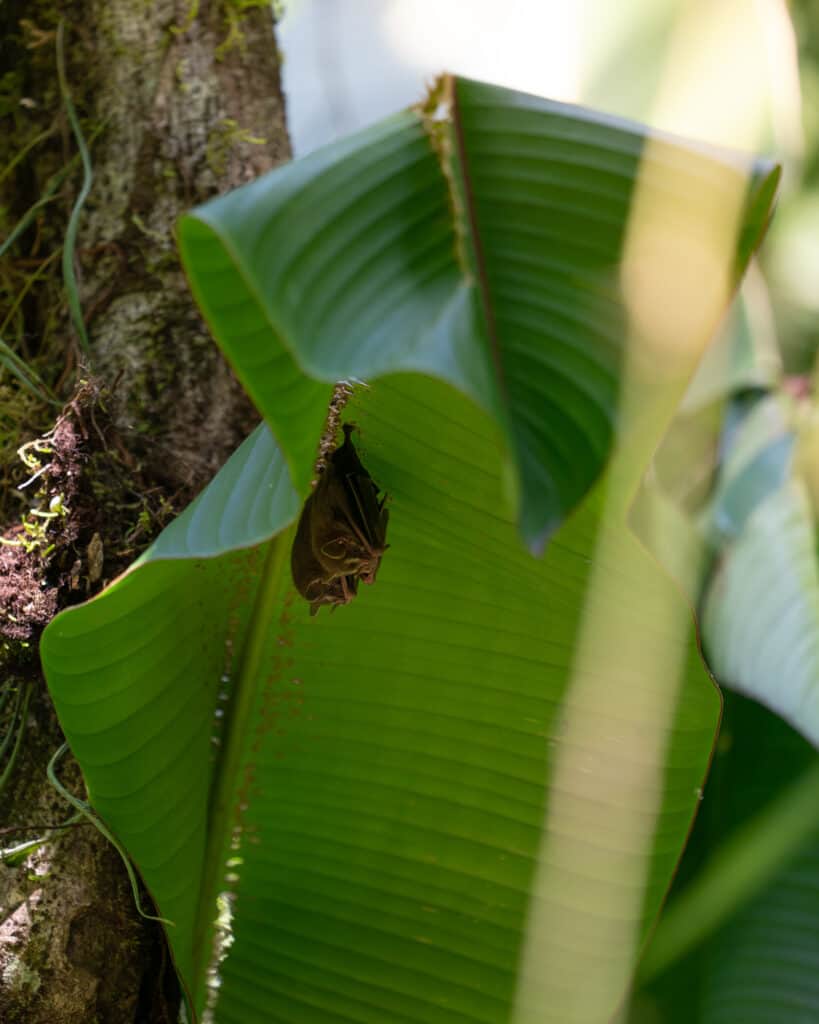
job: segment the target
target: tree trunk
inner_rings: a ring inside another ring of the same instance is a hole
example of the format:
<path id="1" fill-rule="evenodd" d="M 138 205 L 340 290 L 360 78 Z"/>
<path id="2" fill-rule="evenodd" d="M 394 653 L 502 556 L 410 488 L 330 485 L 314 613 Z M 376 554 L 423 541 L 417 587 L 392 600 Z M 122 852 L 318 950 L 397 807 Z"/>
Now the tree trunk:
<path id="1" fill-rule="evenodd" d="M 3 256 L 0 271 L 0 336 L 23 361 L 23 367 L 0 356 L 0 533 L 0 702 L 0 734 L 12 738 L 0 760 L 1 777 L 18 735 L 21 746 L 0 799 L 0 846 L 7 849 L 69 819 L 74 811 L 47 781 L 46 764 L 62 740 L 41 676 L 36 651 L 39 633 L 56 610 L 91 596 L 121 571 L 208 480 L 257 419 L 196 312 L 178 261 L 173 232 L 177 215 L 209 197 L 256 177 L 289 157 L 272 16 L 265 0 L 160 0 L 146 4 L 120 0 L 4 0 L 0 19 L 0 238 L 28 215 L 31 220 Z M 71 825 L 19 864 L 0 863 L 0 1019 L 6 1024 L 73 1024 L 175 1021 L 179 999 L 160 927 L 139 917 L 120 857 L 89 823 Z M 85 356 L 69 314 L 59 256 L 83 178 L 78 149 L 57 75 L 58 35 L 62 36 L 66 81 L 90 152 L 94 179 L 71 255 L 79 283 L 79 300 L 91 346 Z M 83 797 L 80 772 L 69 758 L 57 771 L 65 787 Z M 15 456 L 18 445 L 44 433 L 48 441 L 25 449 L 26 464 Z M 64 406 L 49 404 L 41 395 L 49 387 Z M 38 373 L 40 384 L 18 380 Z"/>

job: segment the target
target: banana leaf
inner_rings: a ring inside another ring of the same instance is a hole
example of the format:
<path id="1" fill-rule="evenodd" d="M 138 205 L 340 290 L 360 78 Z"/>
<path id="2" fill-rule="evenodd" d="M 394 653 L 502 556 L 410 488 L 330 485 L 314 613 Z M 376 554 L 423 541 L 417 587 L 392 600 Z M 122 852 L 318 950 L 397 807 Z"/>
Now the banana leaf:
<path id="1" fill-rule="evenodd" d="M 182 218 L 178 237 L 190 284 L 217 340 L 265 419 L 206 489 L 125 575 L 88 603 L 61 613 L 42 636 L 42 661 L 57 710 L 97 812 L 127 849 L 163 916 L 192 1017 L 227 1022 L 589 1022 L 608 1019 L 619 1001 L 685 842 L 710 754 L 721 702 L 701 662 L 689 607 L 673 582 L 628 530 L 626 512 L 640 476 L 693 371 L 706 336 L 635 363 L 624 272 L 659 271 L 659 284 L 676 287 L 674 263 L 627 256 L 635 196 L 652 199 L 666 240 L 681 229 L 707 230 L 705 211 L 738 202 L 739 216 L 727 259 L 734 284 L 763 235 L 778 177 L 776 167 L 653 133 L 638 125 L 477 82 L 445 77 L 423 103 L 219 198 Z M 376 580 L 345 607 L 313 616 L 291 583 L 289 561 L 300 504 L 308 495 L 335 381 L 358 382 L 344 411 L 363 463 L 389 499 L 388 545 Z"/>

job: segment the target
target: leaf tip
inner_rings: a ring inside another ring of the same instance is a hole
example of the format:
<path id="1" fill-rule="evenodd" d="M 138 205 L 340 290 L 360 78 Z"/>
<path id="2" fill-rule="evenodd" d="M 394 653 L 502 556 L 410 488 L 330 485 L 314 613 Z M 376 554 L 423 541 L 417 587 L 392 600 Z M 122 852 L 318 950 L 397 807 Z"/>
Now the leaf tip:
<path id="1" fill-rule="evenodd" d="M 414 108 L 419 114 L 426 125 L 433 123 L 448 122 L 451 117 L 454 95 L 454 78 L 449 72 L 443 72 L 437 76 L 429 87 L 426 96 Z"/>

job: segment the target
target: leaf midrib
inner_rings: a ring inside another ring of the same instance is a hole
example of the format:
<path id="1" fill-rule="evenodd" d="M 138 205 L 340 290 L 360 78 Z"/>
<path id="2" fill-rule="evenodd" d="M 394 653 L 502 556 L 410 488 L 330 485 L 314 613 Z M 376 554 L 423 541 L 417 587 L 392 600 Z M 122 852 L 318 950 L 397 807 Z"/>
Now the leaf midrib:
<path id="1" fill-rule="evenodd" d="M 508 391 L 505 381 L 494 309 L 491 302 L 486 263 L 475 204 L 471 173 L 467 156 L 458 96 L 458 79 L 447 75 L 447 93 L 450 98 L 450 116 L 455 151 L 454 156 L 458 163 L 463 190 L 463 196 L 468 242 L 471 246 L 477 285 L 485 320 L 488 341 L 497 384 L 503 405 L 508 407 Z M 442 173 L 450 188 L 454 188 L 455 184 L 442 168 Z M 458 205 L 456 201 L 453 205 L 453 214 L 457 217 Z M 457 236 L 457 225 L 453 225 Z"/>
<path id="2" fill-rule="evenodd" d="M 207 837 L 193 945 L 195 999 L 194 1018 L 204 1001 L 207 970 L 212 960 L 217 896 L 229 886 L 225 878 L 226 862 L 232 852 L 231 845 L 234 829 L 240 825 L 243 810 L 235 804 L 240 775 L 245 765 L 246 736 L 260 686 L 264 684 L 267 675 L 262 669 L 265 661 L 266 633 L 279 601 L 288 570 L 287 562 L 296 526 L 294 522 L 271 540 L 260 574 L 260 583 L 246 630 L 235 675 L 223 733 L 223 743 L 212 770 L 214 783 L 208 816 Z"/>

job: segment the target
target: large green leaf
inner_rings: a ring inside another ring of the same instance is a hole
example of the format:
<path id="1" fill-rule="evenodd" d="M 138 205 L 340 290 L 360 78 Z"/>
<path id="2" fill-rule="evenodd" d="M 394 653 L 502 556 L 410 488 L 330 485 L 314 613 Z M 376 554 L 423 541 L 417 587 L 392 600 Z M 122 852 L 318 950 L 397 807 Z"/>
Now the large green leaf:
<path id="1" fill-rule="evenodd" d="M 417 371 L 445 379 L 494 416 L 503 430 L 517 470 L 523 537 L 537 547 L 598 478 L 610 453 L 628 325 L 619 286 L 619 267 L 633 192 L 639 178 L 659 210 L 705 211 L 708 200 L 730 202 L 750 174 L 738 263 L 743 267 L 766 222 L 778 175 L 768 163 L 753 167 L 667 141 L 633 125 L 572 108 L 506 90 L 458 80 L 451 126 L 418 109 L 398 115 L 337 146 L 328 147 L 205 206 L 181 221 L 180 242 L 194 292 L 229 358 L 283 445 L 296 489 L 305 493 L 330 382 L 346 377 L 368 380 L 390 372 Z M 654 366 L 656 386 L 641 397 L 668 412 L 668 373 L 675 386 L 693 369 L 691 356 L 679 367 L 667 352 L 669 367 Z"/>
<path id="2" fill-rule="evenodd" d="M 204 1007 L 218 894 L 230 891 L 232 942 L 220 970 L 216 1020 L 229 1021 L 583 1022 L 605 1020 L 618 998 L 680 853 L 707 764 L 719 703 L 699 660 L 686 602 L 624 526 L 633 486 L 694 365 L 697 344 L 674 351 L 620 408 L 629 331 L 618 276 L 635 187 L 695 222 L 701 202 L 747 199 L 732 264 L 741 271 L 765 224 L 777 173 L 580 110 L 460 79 L 441 88 L 434 101 L 291 165 L 202 208 L 181 222 L 180 240 L 191 284 L 216 336 L 280 442 L 260 427 L 201 496 L 129 573 L 98 598 L 57 618 L 44 634 L 41 653 L 55 704 L 98 811 L 129 850 L 165 917 L 176 963 L 197 1013 Z M 352 606 L 312 619 L 290 584 L 288 560 L 298 493 L 306 494 L 333 380 L 365 378 L 344 414 L 358 425 L 364 463 L 391 497 L 390 542 L 375 588 L 363 587 Z M 540 561 L 520 544 L 518 527 L 532 548 L 552 537 Z"/>
<path id="3" fill-rule="evenodd" d="M 701 810 L 672 897 L 647 952 L 641 973 L 646 981 L 633 1004 L 632 1024 L 650 1020 L 660 1024 L 727 1024 L 745 1020 L 757 1024 L 809 1024 L 819 1013 L 815 963 L 819 947 L 815 924 L 819 907 L 819 759 L 806 740 L 769 711 L 737 695 L 728 694 L 720 741 Z"/>
<path id="4" fill-rule="evenodd" d="M 707 657 L 718 679 L 728 686 L 758 700 L 782 716 L 816 746 L 819 742 L 819 569 L 813 505 L 805 482 L 794 468 L 795 420 L 792 400 L 782 395 L 773 395 L 756 404 L 735 432 L 713 501 L 714 528 L 724 542 L 703 603 L 703 628 Z"/>
<path id="5" fill-rule="evenodd" d="M 731 694 L 713 771 L 705 791 L 705 800 L 671 900 L 649 947 L 642 972 L 648 983 L 635 1002 L 633 1021 L 653 1020 L 665 1024 L 725 1024 L 738 1020 L 770 1024 L 808 1024 L 819 1010 L 815 977 L 819 834 L 819 763 L 806 738 L 816 745 L 816 634 L 819 627 L 819 583 L 813 507 L 797 466 L 804 463 L 804 452 L 794 460 L 796 410 L 791 397 L 778 393 L 735 404 L 724 442 L 725 454 L 707 520 L 719 552 L 704 602 L 703 630 L 707 656 L 720 682 L 768 706 L 773 712 Z"/>
<path id="6" fill-rule="evenodd" d="M 791 480 L 756 507 L 739 539 L 727 549 L 707 595 L 704 622 L 710 662 L 717 676 L 733 688 L 752 696 L 776 711 L 813 742 L 819 745 L 819 574 L 813 513 L 805 488 L 798 480 Z"/>

